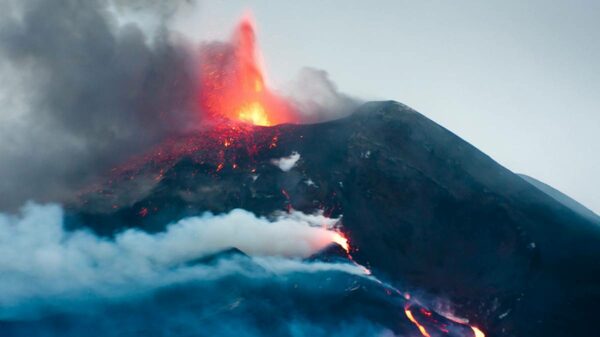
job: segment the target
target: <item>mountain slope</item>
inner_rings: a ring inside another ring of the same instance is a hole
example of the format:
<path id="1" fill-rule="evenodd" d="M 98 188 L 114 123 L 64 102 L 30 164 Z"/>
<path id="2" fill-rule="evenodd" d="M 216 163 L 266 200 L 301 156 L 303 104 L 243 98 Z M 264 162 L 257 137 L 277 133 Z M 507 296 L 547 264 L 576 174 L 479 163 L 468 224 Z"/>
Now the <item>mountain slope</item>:
<path id="1" fill-rule="evenodd" d="M 595 213 L 583 205 L 572 198 L 549 185 L 546 184 L 532 177 L 528 176 L 524 174 L 519 174 L 519 176 L 528 182 L 560 203 L 564 205 L 580 215 L 593 222 L 600 224 L 600 216 Z"/>
<path id="2" fill-rule="evenodd" d="M 211 130 L 178 139 L 116 171 L 109 183 L 82 197 L 82 203 L 71 207 L 72 226 L 83 223 L 100 233 L 107 235 L 131 226 L 159 232 L 170 221 L 205 211 L 222 212 L 235 208 L 243 208 L 261 215 L 292 208 L 307 212 L 321 210 L 332 216 L 343 215 L 344 230 L 350 239 L 354 260 L 372 269 L 375 274 L 401 288 L 449 299 L 456 305 L 457 313 L 484 327 L 491 336 L 543 336 L 588 335 L 593 332 L 596 304 L 600 299 L 600 267 L 596 262 L 600 254 L 600 228 L 537 189 L 460 138 L 411 109 L 397 102 L 372 102 L 364 105 L 348 118 L 314 125 L 281 125 L 269 128 L 257 127 L 223 138 L 224 132 Z M 302 156 L 290 171 L 284 172 L 272 163 L 273 159 L 288 156 L 295 151 Z"/>

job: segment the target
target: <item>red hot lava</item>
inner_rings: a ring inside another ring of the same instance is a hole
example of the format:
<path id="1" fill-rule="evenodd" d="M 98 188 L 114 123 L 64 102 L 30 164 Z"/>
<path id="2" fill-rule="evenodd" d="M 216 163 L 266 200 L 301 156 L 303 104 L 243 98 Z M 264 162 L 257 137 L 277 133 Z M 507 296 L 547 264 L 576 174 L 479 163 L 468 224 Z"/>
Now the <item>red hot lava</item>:
<path id="1" fill-rule="evenodd" d="M 211 44 L 203 51 L 201 59 L 200 96 L 200 103 L 202 110 L 208 113 L 211 118 L 225 118 L 255 125 L 268 126 L 295 121 L 292 109 L 288 103 L 267 88 L 264 75 L 258 60 L 254 26 L 249 17 L 244 17 L 238 25 L 229 44 L 221 45 Z"/>
<path id="2" fill-rule="evenodd" d="M 434 314 L 439 318 L 443 318 L 445 322 L 441 321 L 434 316 L 433 312 L 420 305 L 415 301 L 411 300 L 410 294 L 404 293 L 404 297 L 407 301 L 404 311 L 405 315 L 411 323 L 413 323 L 423 337 L 432 337 L 428 330 L 427 326 L 434 327 L 436 332 L 440 332 L 444 335 L 451 336 L 450 332 L 448 322 L 464 329 L 466 326 L 468 329 L 468 335 L 475 337 L 486 337 L 483 331 L 475 326 L 468 324 L 468 321 L 463 321 L 438 313 Z M 371 270 L 355 261 L 350 254 L 351 248 L 348 239 L 340 232 L 334 232 L 335 234 L 332 240 L 343 248 L 352 262 L 364 269 L 366 275 L 372 275 Z M 375 281 L 387 288 L 386 292 L 389 296 L 394 293 L 402 295 L 400 291 L 394 287 L 375 278 Z M 426 322 L 421 322 L 413 312 L 413 306 L 420 308 L 418 311 L 420 317 L 424 318 Z M 461 332 L 460 336 L 465 336 Z M 439 334 L 434 335 L 439 337 Z"/>
<path id="3" fill-rule="evenodd" d="M 465 333 L 474 337 L 485 337 L 485 333 L 475 326 L 468 324 L 468 321 L 455 319 L 439 313 L 435 313 L 421 306 L 415 302 L 409 301 L 404 309 L 404 313 L 411 323 L 412 321 L 423 337 L 433 337 L 428 330 L 428 326 L 434 328 L 434 331 L 444 333 L 441 335 L 451 335 L 450 330 L 452 329 L 449 325 L 455 325 L 454 329 L 461 327 L 467 327 L 468 329 Z M 464 332 L 459 335 L 464 336 Z M 441 317 L 445 320 L 440 320 Z"/>
<path id="4" fill-rule="evenodd" d="M 337 231 L 332 233 L 332 241 L 339 245 L 341 247 L 349 254 L 350 252 L 350 248 L 348 240 L 342 232 Z"/>

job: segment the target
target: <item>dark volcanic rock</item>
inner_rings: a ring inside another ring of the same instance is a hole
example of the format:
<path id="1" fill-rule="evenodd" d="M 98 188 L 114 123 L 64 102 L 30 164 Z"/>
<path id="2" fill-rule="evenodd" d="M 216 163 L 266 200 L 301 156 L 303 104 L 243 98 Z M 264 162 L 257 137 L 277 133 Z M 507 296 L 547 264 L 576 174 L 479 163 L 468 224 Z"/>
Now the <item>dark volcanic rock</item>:
<path id="1" fill-rule="evenodd" d="M 600 216 L 594 213 L 594 212 L 567 195 L 552 187 L 532 177 L 523 174 L 519 174 L 520 177 L 540 190 L 548 195 L 553 198 L 560 203 L 571 209 L 585 218 L 599 225 L 600 227 Z"/>
<path id="2" fill-rule="evenodd" d="M 198 265 L 196 264 L 210 265 L 214 264 L 224 259 L 238 258 L 241 259 L 250 259 L 249 256 L 242 251 L 237 248 L 233 247 L 231 248 L 225 249 L 212 254 L 209 254 L 186 262 L 186 265 Z"/>
<path id="3" fill-rule="evenodd" d="M 93 336 L 97 337 L 132 336 L 254 337 L 261 336 L 293 337 L 304 336 L 329 337 L 397 336 L 416 336 L 419 330 L 403 316 L 407 301 L 402 296 L 393 293 L 383 285 L 370 279 L 344 272 L 324 271 L 317 273 L 295 272 L 282 277 L 265 270 L 261 277 L 259 272 L 253 277 L 237 274 L 215 280 L 201 280 L 160 289 L 151 296 L 110 302 L 93 309 L 73 311 L 47 316 L 36 320 L 0 321 L 1 337 L 39 337 L 43 336 L 70 337 Z M 418 305 L 411 305 L 411 309 L 431 333 L 431 337 L 470 337 L 474 335 L 469 327 L 430 313 Z M 440 326 L 447 332 L 441 334 Z"/>
<path id="4" fill-rule="evenodd" d="M 109 235 L 126 227 L 138 227 L 159 232 L 170 222 L 206 211 L 220 212 L 240 207 L 264 216 L 290 207 L 306 212 L 321 210 L 332 216 L 343 215 L 343 229 L 351 241 L 353 258 L 393 284 L 426 291 L 430 294 L 450 299 L 457 307 L 458 313 L 486 329 L 489 336 L 546 336 L 593 335 L 600 296 L 600 228 L 532 186 L 460 138 L 407 107 L 395 102 L 375 102 L 366 104 L 348 118 L 315 125 L 282 125 L 270 128 L 255 127 L 243 140 L 233 139 L 233 146 L 221 147 L 222 134 L 208 131 L 182 139 L 176 144 L 201 144 L 168 160 L 157 160 L 152 154 L 131 168 L 122 171 L 97 192 L 82 196 L 82 204 L 70 206 L 72 225 L 85 224 L 100 233 Z M 302 157 L 291 171 L 284 172 L 271 163 L 272 159 L 289 155 L 298 151 Z M 150 183 L 134 184 L 129 181 L 144 181 Z"/>

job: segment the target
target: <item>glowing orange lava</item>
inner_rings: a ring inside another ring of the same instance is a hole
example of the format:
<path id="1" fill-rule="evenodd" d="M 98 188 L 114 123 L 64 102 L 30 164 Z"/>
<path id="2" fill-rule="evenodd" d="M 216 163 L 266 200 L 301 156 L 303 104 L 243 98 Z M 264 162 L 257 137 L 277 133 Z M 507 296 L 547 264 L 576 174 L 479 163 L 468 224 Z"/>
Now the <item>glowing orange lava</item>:
<path id="1" fill-rule="evenodd" d="M 425 327 L 418 322 L 414 317 L 412 313 L 408 307 L 404 310 L 407 317 L 419 330 L 424 337 L 431 337 L 427 331 L 426 331 Z"/>
<path id="2" fill-rule="evenodd" d="M 460 318 L 448 313 L 442 313 L 442 316 L 450 320 L 459 324 L 467 325 L 470 327 L 473 332 L 474 336 L 475 337 L 484 337 L 486 336 L 484 332 L 478 328 L 474 326 L 468 324 L 469 320 L 468 319 Z"/>
<path id="3" fill-rule="evenodd" d="M 485 337 L 485 334 L 479 329 L 477 327 L 471 326 L 472 331 L 473 330 L 475 337 Z"/>
<path id="4" fill-rule="evenodd" d="M 227 44 L 214 44 L 206 46 L 201 57 L 201 108 L 213 117 L 222 117 L 255 125 L 268 126 L 294 121 L 291 106 L 267 88 L 257 52 L 254 26 L 249 17 L 245 17 L 239 24 L 233 35 L 231 42 Z"/>
<path id="5" fill-rule="evenodd" d="M 349 253 L 350 247 L 348 241 L 348 240 L 342 233 L 338 232 L 334 232 L 333 234 L 332 241 L 339 245 L 348 253 Z"/>

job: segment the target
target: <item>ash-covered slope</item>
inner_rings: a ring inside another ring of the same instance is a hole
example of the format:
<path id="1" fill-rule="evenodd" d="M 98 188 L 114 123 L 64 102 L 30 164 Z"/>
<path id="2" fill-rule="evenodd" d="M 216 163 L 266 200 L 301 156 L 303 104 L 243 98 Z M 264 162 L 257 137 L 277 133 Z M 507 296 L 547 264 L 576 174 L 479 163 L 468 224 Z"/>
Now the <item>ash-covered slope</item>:
<path id="1" fill-rule="evenodd" d="M 539 180 L 524 174 L 519 174 L 519 176 L 529 183 L 567 207 L 571 209 L 585 218 L 600 225 L 600 216 L 595 213 L 574 199 L 564 193 L 545 183 Z"/>
<path id="2" fill-rule="evenodd" d="M 554 336 L 592 335 L 600 293 L 600 228 L 538 190 L 455 135 L 407 107 L 395 102 L 372 102 L 365 105 L 345 119 L 315 125 L 285 125 L 236 131 L 210 130 L 176 140 L 114 172 L 110 182 L 82 196 L 82 203 L 70 207 L 72 224 L 86 223 L 101 234 L 110 234 L 131 226 L 159 232 L 169 222 L 206 211 L 219 212 L 241 207 L 263 215 L 291 208 L 307 212 L 322 210 L 327 214 L 343 216 L 343 228 L 350 240 L 354 259 L 400 288 L 421 290 L 437 298 L 449 298 L 457 307 L 457 313 L 484 327 L 490 336 Z M 285 172 L 272 163 L 273 159 L 291 155 L 295 150 L 301 157 L 293 168 Z"/>

